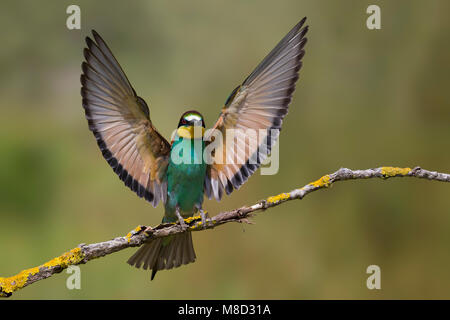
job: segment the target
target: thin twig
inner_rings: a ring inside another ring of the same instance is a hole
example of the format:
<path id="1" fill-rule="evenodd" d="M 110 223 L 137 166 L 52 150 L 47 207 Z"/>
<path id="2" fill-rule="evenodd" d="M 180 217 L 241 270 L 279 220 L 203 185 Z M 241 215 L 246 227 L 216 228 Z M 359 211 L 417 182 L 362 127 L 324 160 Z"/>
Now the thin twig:
<path id="1" fill-rule="evenodd" d="M 37 281 L 45 279 L 63 270 L 71 265 L 84 264 L 91 260 L 131 247 L 138 247 L 150 240 L 184 232 L 178 223 L 164 224 L 148 229 L 144 226 L 139 226 L 125 236 L 94 244 L 81 244 L 77 247 L 37 267 L 24 270 L 14 276 L 6 278 L 0 278 L 0 297 L 10 297 L 12 293 Z M 315 181 L 308 184 L 301 188 L 264 199 L 251 206 L 246 206 L 230 211 L 222 212 L 211 218 L 206 220 L 206 226 L 203 226 L 200 217 L 194 217 L 186 219 L 190 231 L 200 231 L 213 228 L 229 222 L 236 222 L 249 223 L 248 219 L 257 212 L 273 207 L 294 199 L 301 199 L 311 192 L 331 186 L 334 182 L 355 179 L 381 178 L 385 179 L 393 177 L 412 177 L 445 182 L 450 182 L 450 174 L 429 171 L 418 167 L 412 168 L 381 167 L 373 169 L 357 170 L 342 168 L 331 174 L 326 175 Z"/>

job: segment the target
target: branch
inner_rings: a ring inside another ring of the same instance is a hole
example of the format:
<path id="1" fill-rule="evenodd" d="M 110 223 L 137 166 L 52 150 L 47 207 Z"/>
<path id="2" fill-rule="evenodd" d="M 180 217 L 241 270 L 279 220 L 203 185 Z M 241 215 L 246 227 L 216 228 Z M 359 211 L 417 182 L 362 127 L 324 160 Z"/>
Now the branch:
<path id="1" fill-rule="evenodd" d="M 412 168 L 380 167 L 375 169 L 357 170 L 342 168 L 331 174 L 326 175 L 315 181 L 308 184 L 301 188 L 264 199 L 251 206 L 246 206 L 230 211 L 222 212 L 211 218 L 206 220 L 206 226 L 202 226 L 201 217 L 192 217 L 184 220 L 191 231 L 199 231 L 213 228 L 229 222 L 251 223 L 248 219 L 256 213 L 281 204 L 290 200 L 301 199 L 308 194 L 317 190 L 326 188 L 339 181 L 374 178 L 411 177 L 444 182 L 450 182 L 450 174 L 429 171 L 418 167 Z M 153 228 L 143 226 L 139 226 L 125 236 L 103 242 L 91 244 L 81 244 L 77 247 L 37 267 L 24 270 L 14 276 L 0 279 L 0 297 L 10 297 L 12 293 L 37 281 L 48 278 L 72 265 L 84 264 L 94 259 L 99 258 L 130 247 L 138 247 L 148 241 L 158 238 L 166 237 L 173 234 L 184 232 L 179 224 L 172 223 L 170 224 L 161 224 Z"/>

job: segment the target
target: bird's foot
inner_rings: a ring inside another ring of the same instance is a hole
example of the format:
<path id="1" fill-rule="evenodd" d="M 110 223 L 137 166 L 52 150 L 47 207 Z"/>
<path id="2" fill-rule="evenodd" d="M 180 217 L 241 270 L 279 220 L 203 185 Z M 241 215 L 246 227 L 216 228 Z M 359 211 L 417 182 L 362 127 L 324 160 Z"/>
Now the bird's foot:
<path id="1" fill-rule="evenodd" d="M 202 222 L 203 229 L 206 229 L 207 227 L 206 221 L 207 217 L 209 220 L 209 216 L 208 212 L 203 210 L 204 209 L 199 209 L 200 214 Z"/>
<path id="2" fill-rule="evenodd" d="M 186 231 L 188 229 L 188 225 L 185 222 L 183 218 L 177 210 L 176 213 L 176 214 L 179 221 L 179 223 L 183 231 Z"/>
<path id="3" fill-rule="evenodd" d="M 152 234 L 154 230 L 151 226 L 147 226 L 149 227 L 146 227 L 143 231 L 148 234 Z"/>

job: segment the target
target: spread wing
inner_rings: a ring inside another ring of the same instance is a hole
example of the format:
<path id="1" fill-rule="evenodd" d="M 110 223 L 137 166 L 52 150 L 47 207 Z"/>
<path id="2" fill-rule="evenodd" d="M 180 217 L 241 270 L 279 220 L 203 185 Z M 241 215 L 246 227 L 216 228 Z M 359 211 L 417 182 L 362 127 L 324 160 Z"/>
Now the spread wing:
<path id="1" fill-rule="evenodd" d="M 214 162 L 208 166 L 205 182 L 205 191 L 208 198 L 215 198 L 220 201 L 224 191 L 228 194 L 237 189 L 253 174 L 267 156 L 279 135 L 283 119 L 288 111 L 288 106 L 292 98 L 304 54 L 304 47 L 307 41 L 306 34 L 309 26 L 302 27 L 306 19 L 305 17 L 286 35 L 245 80 L 242 84 L 235 89 L 227 100 L 220 116 L 213 129 L 219 130 L 222 134 L 223 140 L 216 149 L 214 157 L 221 155 L 223 163 Z M 258 133 L 256 137 L 245 133 L 247 129 L 253 129 Z M 227 129 L 234 129 L 234 137 L 227 133 Z M 227 140 L 234 139 L 234 144 L 227 144 Z M 209 140 L 212 136 L 207 136 L 205 140 Z"/>
<path id="2" fill-rule="evenodd" d="M 86 60 L 82 65 L 83 74 L 81 76 L 82 87 L 81 92 L 83 105 L 90 129 L 94 134 L 104 157 L 126 186 L 156 206 L 161 199 L 165 203 L 167 188 L 164 178 L 170 152 L 170 145 L 154 128 L 149 117 L 149 109 L 144 100 L 137 95 L 119 64 L 104 41 L 94 30 L 93 33 L 94 41 L 87 36 L 86 41 L 88 48 L 84 48 L 84 56 Z"/>

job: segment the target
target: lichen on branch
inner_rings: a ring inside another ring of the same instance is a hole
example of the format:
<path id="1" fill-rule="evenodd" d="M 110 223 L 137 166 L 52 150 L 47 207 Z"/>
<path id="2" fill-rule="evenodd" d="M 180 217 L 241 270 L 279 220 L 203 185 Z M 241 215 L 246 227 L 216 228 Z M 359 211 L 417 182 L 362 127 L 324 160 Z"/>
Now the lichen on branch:
<path id="1" fill-rule="evenodd" d="M 388 167 L 381 167 L 372 169 L 356 170 L 342 168 L 331 174 L 325 175 L 301 188 L 269 197 L 259 201 L 253 205 L 222 212 L 211 218 L 206 220 L 206 225 L 202 225 L 201 218 L 197 216 L 185 219 L 190 231 L 200 231 L 213 228 L 229 222 L 239 222 L 249 223 L 248 219 L 257 212 L 273 207 L 290 200 L 301 199 L 308 194 L 317 190 L 326 188 L 339 181 L 360 179 L 379 178 L 385 179 L 397 177 L 411 177 L 444 182 L 450 182 L 450 174 L 426 170 L 419 167 L 412 168 Z M 4 278 L 0 277 L 0 297 L 9 297 L 16 291 L 40 280 L 46 279 L 72 265 L 84 264 L 91 260 L 102 257 L 127 248 L 140 246 L 146 242 L 158 238 L 166 237 L 170 235 L 185 232 L 178 223 L 159 224 L 153 228 L 139 226 L 124 236 L 107 241 L 91 244 L 81 244 L 77 247 L 37 267 L 24 270 L 13 276 Z"/>

